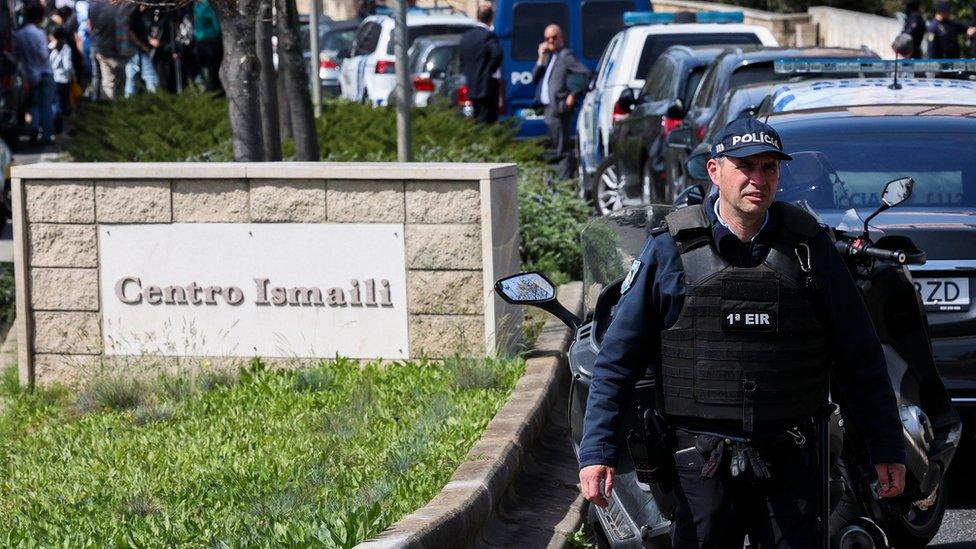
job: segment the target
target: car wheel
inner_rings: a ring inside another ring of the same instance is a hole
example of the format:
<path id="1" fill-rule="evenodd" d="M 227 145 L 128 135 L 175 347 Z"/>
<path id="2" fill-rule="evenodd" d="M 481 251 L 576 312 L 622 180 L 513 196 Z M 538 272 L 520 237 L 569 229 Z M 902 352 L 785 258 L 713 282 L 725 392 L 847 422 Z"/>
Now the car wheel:
<path id="1" fill-rule="evenodd" d="M 598 215 L 604 215 L 623 208 L 623 182 L 619 175 L 614 154 L 604 158 L 593 175 L 591 192 L 595 210 Z"/>

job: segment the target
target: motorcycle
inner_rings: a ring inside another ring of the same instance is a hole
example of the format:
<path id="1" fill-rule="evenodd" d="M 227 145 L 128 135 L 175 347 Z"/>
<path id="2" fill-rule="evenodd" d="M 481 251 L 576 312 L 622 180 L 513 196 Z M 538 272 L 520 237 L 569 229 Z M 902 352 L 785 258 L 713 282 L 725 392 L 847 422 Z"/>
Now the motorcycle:
<path id="1" fill-rule="evenodd" d="M 896 498 L 882 500 L 878 497 L 876 472 L 869 462 L 864 437 L 836 403 L 830 403 L 820 438 L 821 472 L 824 479 L 821 516 L 829 513 L 829 533 L 823 546 L 843 549 L 923 547 L 939 530 L 946 507 L 945 475 L 960 440 L 961 424 L 934 364 L 925 313 L 907 265 L 924 263 L 926 255 L 904 236 L 883 236 L 873 241 L 869 221 L 886 210 L 908 200 L 915 184 L 911 177 L 890 181 L 884 188 L 878 208 L 862 222 L 853 209 L 833 232 L 836 244 L 862 294 L 884 349 L 889 377 L 898 402 L 907 454 L 905 492 Z M 497 280 L 495 290 L 508 303 L 536 306 L 555 315 L 575 332 L 568 358 L 572 376 L 569 400 L 571 443 L 578 456 L 589 385 L 603 336 L 611 322 L 628 267 L 640 251 L 651 229 L 659 226 L 675 207 L 655 205 L 626 209 L 590 222 L 583 232 L 585 318 L 576 317 L 555 300 L 555 286 L 540 272 L 527 272 Z M 670 547 L 669 534 L 674 502 L 668 488 L 653 474 L 656 446 L 665 431 L 654 412 L 655 388 L 653 374 L 638 381 L 618 435 L 618 447 L 630 449 L 619 456 L 612 494 L 605 509 L 590 504 L 587 516 L 599 546 L 619 548 Z M 678 207 L 702 202 L 704 195 L 702 188 L 691 188 L 677 198 Z"/>

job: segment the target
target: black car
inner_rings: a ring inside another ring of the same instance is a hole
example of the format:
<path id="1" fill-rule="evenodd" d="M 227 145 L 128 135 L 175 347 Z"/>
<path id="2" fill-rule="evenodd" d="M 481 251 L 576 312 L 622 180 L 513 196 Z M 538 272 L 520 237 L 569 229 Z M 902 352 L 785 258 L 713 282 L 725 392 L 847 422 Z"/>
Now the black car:
<path id="1" fill-rule="evenodd" d="M 775 82 L 761 82 L 738 87 L 729 90 L 705 128 L 704 136 L 692 151 L 691 156 L 703 152 L 708 153 L 719 132 L 731 121 L 746 116 L 755 116 L 770 92 L 781 83 Z M 675 196 L 690 185 L 699 184 L 706 187 L 712 184 L 708 179 L 696 179 L 685 172 L 685 164 L 692 141 L 692 127 L 682 126 L 669 134 L 666 140 L 664 153 L 666 173 L 670 196 Z"/>
<path id="2" fill-rule="evenodd" d="M 613 126 L 609 143 L 610 154 L 597 169 L 592 180 L 591 194 L 598 214 L 605 214 L 629 203 L 665 202 L 670 200 L 664 185 L 663 171 L 662 139 L 681 123 L 685 110 L 709 63 L 723 51 L 721 47 L 709 46 L 696 47 L 671 46 L 657 58 L 647 75 L 644 86 L 636 97 L 631 89 L 624 89 L 614 108 L 615 114 L 620 113 Z"/>
<path id="3" fill-rule="evenodd" d="M 869 49 L 837 48 L 765 48 L 758 50 L 735 48 L 729 48 L 710 64 L 689 106 L 683 123 L 692 129 L 692 146 L 701 140 L 712 117 L 720 102 L 730 89 L 749 84 L 761 82 L 778 82 L 804 79 L 817 76 L 814 72 L 802 76 L 789 73 L 777 73 L 774 69 L 774 62 L 779 59 L 796 58 L 866 58 L 877 59 L 878 55 Z M 857 73 L 848 76 L 857 77 Z"/>
<path id="4" fill-rule="evenodd" d="M 882 236 L 907 236 L 928 255 L 926 264 L 910 268 L 927 313 L 935 361 L 955 406 L 971 422 L 976 411 L 976 306 L 973 293 L 976 288 L 976 154 L 976 107 L 943 109 L 929 105 L 882 105 L 835 107 L 760 116 L 777 130 L 787 151 L 795 160 L 783 163 L 777 199 L 791 202 L 806 201 L 829 226 L 855 226 L 879 204 L 878 182 L 906 176 L 916 179 L 915 191 L 909 201 L 871 222 L 875 240 Z M 709 153 L 703 151 L 688 159 L 688 172 L 700 172 Z"/>

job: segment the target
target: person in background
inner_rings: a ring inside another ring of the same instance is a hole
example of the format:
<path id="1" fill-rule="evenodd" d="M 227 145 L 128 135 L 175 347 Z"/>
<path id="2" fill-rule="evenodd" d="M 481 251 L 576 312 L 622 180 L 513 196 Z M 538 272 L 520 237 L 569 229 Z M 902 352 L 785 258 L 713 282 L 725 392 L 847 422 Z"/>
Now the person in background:
<path id="1" fill-rule="evenodd" d="M 940 0 L 935 3 L 934 17 L 926 29 L 924 45 L 924 57 L 930 59 L 954 59 L 959 58 L 961 53 L 960 38 L 964 33 L 972 35 L 972 28 L 968 29 L 966 25 L 952 19 L 952 12 L 951 3 L 947 0 Z"/>
<path id="2" fill-rule="evenodd" d="M 64 117 L 70 114 L 70 102 L 71 84 L 74 77 L 74 71 L 73 54 L 70 42 L 71 38 L 67 30 L 62 26 L 58 26 L 53 29 L 49 46 L 49 59 L 56 88 L 55 114 L 54 121 L 54 131 L 59 134 L 64 130 Z"/>
<path id="3" fill-rule="evenodd" d="M 53 110 L 55 87 L 51 66 L 49 61 L 48 38 L 46 34 L 40 27 L 44 18 L 44 8 L 40 4 L 32 3 L 26 6 L 24 10 L 25 25 L 15 33 L 15 54 L 24 66 L 27 81 L 30 85 L 31 115 L 30 130 L 30 143 L 53 144 Z"/>
<path id="4" fill-rule="evenodd" d="M 577 97 L 580 92 L 571 90 L 568 85 L 568 77 L 573 74 L 582 75 L 587 81 L 591 74 L 589 69 L 578 60 L 573 52 L 566 47 L 563 32 L 559 25 L 551 24 L 544 29 L 544 41 L 538 45 L 538 60 L 533 72 L 533 81 L 536 85 L 535 103 L 544 106 L 544 117 L 555 158 L 558 162 L 558 178 L 569 179 L 574 176 L 575 171 L 570 130 L 570 126 Z"/>
<path id="5" fill-rule="evenodd" d="M 462 35 L 459 46 L 459 54 L 461 71 L 464 75 L 474 109 L 474 119 L 479 122 L 494 123 L 498 120 L 500 68 L 503 60 L 503 53 L 497 36 L 490 28 L 494 15 L 493 7 L 489 4 L 481 4 L 477 14 L 477 24 Z"/>
<path id="6" fill-rule="evenodd" d="M 917 59 L 921 58 L 922 52 L 921 44 L 925 34 L 926 26 L 924 17 L 920 10 L 918 0 L 906 0 L 904 3 L 904 11 L 906 17 L 902 33 L 907 34 L 911 37 L 913 45 L 913 52 L 911 57 Z"/>
<path id="7" fill-rule="evenodd" d="M 153 48 L 150 43 L 149 32 L 149 22 L 147 16 L 151 17 L 146 5 L 140 5 L 131 12 L 129 36 L 135 48 L 135 53 L 128 61 L 125 68 L 126 81 L 124 89 L 125 97 L 130 97 L 136 94 L 138 82 L 137 78 L 141 78 L 146 90 L 150 93 L 156 93 L 159 82 L 152 59 L 152 52 Z"/>
<path id="8" fill-rule="evenodd" d="M 194 6 L 194 12 L 193 31 L 204 87 L 208 91 L 223 91 L 219 75 L 219 70 L 223 56 L 223 52 L 220 25 L 212 8 L 207 0 L 199 0 Z"/>
<path id="9" fill-rule="evenodd" d="M 134 52 L 129 37 L 128 28 L 131 10 L 133 6 L 112 0 L 92 0 L 89 15 L 90 30 L 93 38 L 100 75 L 101 93 L 103 98 L 113 101 L 121 96 L 125 81 L 125 65 Z"/>

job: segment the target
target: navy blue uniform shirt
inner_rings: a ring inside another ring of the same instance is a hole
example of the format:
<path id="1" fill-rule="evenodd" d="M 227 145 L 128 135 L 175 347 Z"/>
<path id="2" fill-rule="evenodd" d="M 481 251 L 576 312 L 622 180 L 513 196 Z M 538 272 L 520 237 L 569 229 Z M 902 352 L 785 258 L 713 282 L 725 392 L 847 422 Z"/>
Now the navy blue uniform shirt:
<path id="1" fill-rule="evenodd" d="M 621 297 L 595 363 L 584 422 L 583 436 L 579 454 L 580 467 L 597 464 L 616 465 L 617 451 L 615 437 L 635 383 L 648 371 L 648 367 L 660 361 L 660 332 L 672 326 L 677 320 L 684 302 L 683 269 L 679 253 L 670 234 L 664 231 L 649 238 L 639 258 L 642 264 L 629 289 Z M 810 300 L 815 314 L 827 331 L 830 348 L 834 350 L 832 374 L 833 399 L 840 403 L 864 434 L 872 463 L 903 463 L 905 456 L 901 423 L 882 348 L 860 294 L 849 272 L 827 233 L 823 232 L 811 242 L 812 271 L 829 299 Z M 705 204 L 713 229 L 713 239 L 721 256 L 733 266 L 752 267 L 763 262 L 782 225 L 771 210 L 766 223 L 752 241 L 743 243 L 715 218 L 713 195 Z"/>

